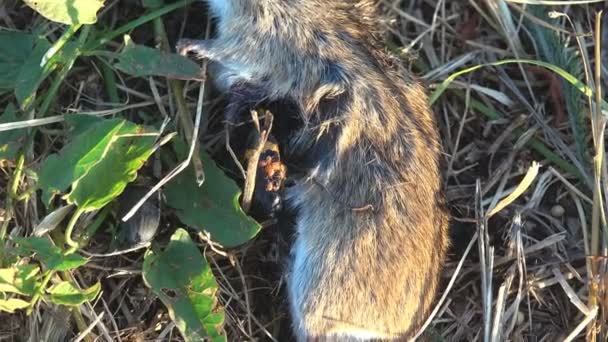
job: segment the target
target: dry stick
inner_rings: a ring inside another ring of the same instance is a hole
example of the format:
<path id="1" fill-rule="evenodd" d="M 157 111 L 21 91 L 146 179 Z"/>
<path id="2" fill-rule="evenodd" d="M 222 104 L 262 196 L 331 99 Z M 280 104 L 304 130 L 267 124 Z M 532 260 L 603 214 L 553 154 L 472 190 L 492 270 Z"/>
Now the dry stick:
<path id="1" fill-rule="evenodd" d="M 592 309 L 590 313 L 588 314 L 584 320 L 580 322 L 577 326 L 564 340 L 564 342 L 569 342 L 574 340 L 582 331 L 586 326 L 592 327 L 591 321 L 595 319 L 598 313 L 598 308 L 596 305 L 596 307 Z"/>
<path id="2" fill-rule="evenodd" d="M 90 334 L 91 330 L 89 330 L 88 326 L 81 311 L 79 306 L 74 306 L 70 311 L 79 331 L 83 333 L 86 331 L 86 334 L 84 334 L 83 339 L 87 342 L 94 342 L 95 339 Z M 68 271 L 64 271 L 60 273 L 62 280 L 71 282 L 72 283 L 76 283 L 75 277 Z"/>
<path id="3" fill-rule="evenodd" d="M 170 89 L 173 93 L 177 106 L 177 113 L 184 132 L 189 144 L 194 146 L 194 153 L 190 158 L 193 164 L 197 183 L 199 187 L 204 183 L 205 177 L 199 151 L 198 136 L 200 121 L 196 124 L 196 127 L 192 127 L 191 117 L 180 81 L 173 79 L 169 80 Z M 163 22 L 161 18 L 155 18 L 153 22 L 154 24 L 155 35 L 163 50 L 169 50 L 169 44 Z M 201 70 L 201 77 L 200 81 L 204 83 L 206 78 L 207 68 L 207 61 L 204 61 Z M 208 39 L 210 34 L 211 25 L 208 20 L 205 33 L 205 38 Z"/>
<path id="4" fill-rule="evenodd" d="M 252 118 L 257 129 L 259 138 L 257 142 L 257 146 L 248 161 L 247 170 L 241 206 L 245 212 L 249 212 L 253 195 L 255 188 L 255 181 L 259 159 L 260 156 L 268 139 L 273 121 L 273 116 L 270 111 L 265 110 L 264 129 L 261 131 L 257 111 L 251 111 Z"/>
<path id="5" fill-rule="evenodd" d="M 508 270 L 504 280 L 499 288 L 496 300 L 494 320 L 492 326 L 491 341 L 501 341 L 503 336 L 510 336 L 504 332 L 506 332 L 504 326 L 512 315 L 516 318 L 517 308 L 511 311 L 506 309 L 506 303 L 508 295 L 510 292 L 517 268 L 517 265 L 511 265 Z M 514 250 L 518 251 L 520 246 L 518 245 L 521 226 L 521 217 L 519 213 L 516 213 L 513 220 L 509 233 L 509 240 L 507 254 L 509 256 L 514 256 Z"/>
<path id="6" fill-rule="evenodd" d="M 101 298 L 101 302 L 103 306 L 104 310 L 104 312 L 108 314 L 110 322 L 111 322 L 114 329 L 114 333 L 118 342 L 122 342 L 122 340 L 120 336 L 120 332 L 117 324 L 115 319 L 112 314 L 106 302 L 103 298 Z"/>
<path id="7" fill-rule="evenodd" d="M 251 318 L 256 325 L 257 325 L 260 330 L 262 330 L 267 337 L 274 342 L 278 342 L 259 320 L 254 316 L 252 314 Z M 233 291 L 230 294 L 235 296 L 235 302 L 239 304 L 242 308 L 246 309 L 245 305 L 242 300 L 238 295 L 237 291 L 234 288 L 229 281 L 226 281 L 227 290 Z M 214 258 L 210 258 L 216 269 L 224 279 L 228 279 L 222 270 L 217 263 Z"/>
<path id="8" fill-rule="evenodd" d="M 223 250 L 222 251 L 223 246 L 218 243 L 213 241 L 211 238 L 210 233 L 205 231 L 206 232 L 199 232 L 198 235 L 201 240 L 207 244 L 207 245 L 212 251 L 221 256 L 228 258 L 228 253 Z"/>
<path id="9" fill-rule="evenodd" d="M 164 185 L 181 172 L 189 165 L 195 150 L 195 144 L 190 144 L 190 146 L 187 158 L 170 172 L 145 194 L 131 209 L 122 219 L 124 223 L 129 220 L 139 209 L 144 203 L 150 197 Z M 193 137 L 197 137 L 199 129 L 202 112 L 203 95 L 205 90 L 205 82 L 202 80 L 199 90 L 199 96 L 198 100 L 195 120 L 195 124 L 192 135 Z M 193 139 L 194 142 L 197 139 Z"/>
<path id="10" fill-rule="evenodd" d="M 595 78 L 596 111 L 594 119 L 592 115 L 592 124 L 595 140 L 595 148 L 596 154 L 594 158 L 594 176 L 593 199 L 591 229 L 591 243 L 590 248 L 591 256 L 598 256 L 600 251 L 600 220 L 603 216 L 603 205 L 601 187 L 601 165 L 603 160 L 604 148 L 604 120 L 601 114 L 602 103 L 601 84 L 601 42 L 600 37 L 602 12 L 601 11 L 596 14 L 596 36 L 595 55 L 596 59 Z M 597 260 L 588 259 L 591 264 L 591 274 L 588 275 L 589 283 L 589 290 L 588 307 L 594 309 L 598 306 L 599 283 L 595 281 L 596 275 L 599 275 L 599 269 Z M 586 340 L 589 341 L 595 341 L 597 337 L 596 334 L 598 328 L 598 323 L 593 316 L 590 320 L 593 322 L 588 326 Z"/>
<path id="11" fill-rule="evenodd" d="M 511 333 L 516 326 L 519 308 L 522 298 L 522 292 L 524 287 L 526 274 L 525 255 L 521 234 L 522 226 L 521 217 L 519 214 L 514 218 L 514 223 L 516 231 L 514 232 L 515 238 L 515 256 L 517 260 L 517 268 L 519 276 L 518 278 L 519 282 L 514 302 L 511 305 L 507 312 L 511 312 L 512 319 L 503 336 L 511 336 Z M 531 317 L 529 322 L 532 323 Z M 528 291 L 525 292 L 529 296 Z"/>
<path id="12" fill-rule="evenodd" d="M 36 127 L 51 124 L 65 121 L 65 117 L 70 114 L 62 114 L 60 115 L 52 116 L 38 119 L 34 119 L 10 122 L 0 124 L 0 132 L 18 129 Z M 154 101 L 147 101 L 143 102 L 105 110 L 92 111 L 78 112 L 82 114 L 94 116 L 106 116 L 115 114 L 122 111 L 154 105 Z"/>
<path id="13" fill-rule="evenodd" d="M 479 179 L 477 179 L 475 197 L 475 210 L 477 225 L 477 230 L 479 234 L 479 243 L 478 243 L 481 274 L 481 285 L 483 305 L 483 318 L 484 326 L 483 333 L 484 335 L 483 342 L 490 342 L 491 324 L 492 286 L 491 281 L 492 277 L 493 255 L 493 249 L 489 244 L 489 236 L 487 230 L 487 221 L 489 216 L 484 214 L 482 205 L 481 204 L 481 183 Z"/>
<path id="14" fill-rule="evenodd" d="M 93 329 L 101 320 L 104 316 L 105 312 L 101 312 L 101 313 L 94 321 L 90 323 L 88 327 L 77 336 L 74 340 L 74 342 L 79 342 L 86 338 L 88 335 Z"/>
<path id="15" fill-rule="evenodd" d="M 595 47 L 595 84 L 596 106 L 596 116 L 599 136 L 598 143 L 598 147 L 597 162 L 598 164 L 596 172 L 598 173 L 598 178 L 601 178 L 602 173 L 601 171 L 604 160 L 604 137 L 606 120 L 602 114 L 602 104 L 603 100 L 602 95 L 601 68 L 602 63 L 601 52 L 601 33 L 602 11 L 599 11 L 596 15 L 596 25 L 595 32 L 596 36 Z M 602 217 L 602 222 L 605 229 L 606 221 L 604 206 L 607 203 L 602 203 L 600 214 Z M 603 247 L 601 252 L 604 254 Z"/>
<path id="16" fill-rule="evenodd" d="M 251 318 L 253 314 L 251 311 L 251 308 L 247 283 L 242 270 L 240 264 L 233 255 L 230 255 L 233 264 L 237 270 L 243 287 L 243 294 L 245 298 L 246 309 L 247 311 L 248 330 L 249 336 L 253 337 L 252 328 L 252 320 Z"/>
<path id="17" fill-rule="evenodd" d="M 226 148 L 228 151 L 234 162 L 240 171 L 242 176 L 244 180 L 247 178 L 246 173 L 238 159 L 238 158 L 235 153 L 231 147 L 230 142 L 230 134 L 228 129 L 226 126 L 225 133 L 225 144 Z"/>
<path id="18" fill-rule="evenodd" d="M 198 134 L 200 122 L 196 123 L 197 126 L 193 128 L 190 115 L 190 111 L 188 110 L 180 83 L 176 80 L 171 80 L 170 83 L 172 89 L 175 95 L 178 109 L 177 111 L 179 116 L 182 127 L 190 145 L 194 147 L 194 152 L 191 158 L 194 168 L 196 177 L 196 181 L 199 187 L 204 183 L 205 176 L 204 174 L 202 162 L 200 158 L 198 138 Z M 196 130 L 196 134 L 192 133 Z"/>
<path id="19" fill-rule="evenodd" d="M 589 204 L 593 204 L 593 201 L 587 196 L 577 189 L 576 186 L 571 183 L 554 168 L 550 166 L 548 167 L 549 171 L 555 176 L 574 194 L 575 194 L 583 200 L 587 202 Z M 584 242 L 588 243 L 588 240 Z"/>
<path id="20" fill-rule="evenodd" d="M 144 242 L 146 243 L 141 243 L 137 244 L 134 246 L 126 249 L 118 250 L 108 253 L 101 253 L 103 254 L 95 253 L 88 252 L 86 251 L 81 249 L 80 252 L 88 257 L 99 257 L 97 258 L 109 257 L 127 254 L 142 249 L 149 247 L 152 244 L 149 242 Z"/>

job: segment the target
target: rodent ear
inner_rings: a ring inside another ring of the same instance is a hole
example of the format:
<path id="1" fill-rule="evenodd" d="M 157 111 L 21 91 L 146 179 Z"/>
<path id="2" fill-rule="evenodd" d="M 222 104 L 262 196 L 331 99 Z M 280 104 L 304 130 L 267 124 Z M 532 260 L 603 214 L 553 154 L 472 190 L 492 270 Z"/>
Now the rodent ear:
<path id="1" fill-rule="evenodd" d="M 327 66 L 326 71 L 317 88 L 313 93 L 306 106 L 305 107 L 308 112 L 313 112 L 324 99 L 329 99 L 334 98 L 344 93 L 347 88 L 345 83 L 347 82 L 341 69 L 336 63 L 331 63 Z"/>
<path id="2" fill-rule="evenodd" d="M 318 107 L 319 103 L 325 99 L 330 99 L 338 96 L 345 92 L 345 87 L 340 83 L 324 83 L 319 86 L 313 94 L 309 101 L 308 108 L 306 108 L 310 111 L 314 111 Z"/>

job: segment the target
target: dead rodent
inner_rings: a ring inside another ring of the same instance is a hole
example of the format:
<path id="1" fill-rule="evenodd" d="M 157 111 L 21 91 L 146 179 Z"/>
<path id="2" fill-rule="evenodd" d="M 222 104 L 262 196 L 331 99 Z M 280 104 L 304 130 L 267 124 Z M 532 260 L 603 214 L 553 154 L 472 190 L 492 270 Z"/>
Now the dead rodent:
<path id="1" fill-rule="evenodd" d="M 437 125 L 428 105 L 424 89 L 394 62 L 371 33 L 374 29 L 374 3 L 360 0 L 207 0 L 218 21 L 218 38 L 204 41 L 183 40 L 177 45 L 180 53 L 192 52 L 213 62 L 215 83 L 229 94 L 228 120 L 237 120 L 236 115 L 265 102 L 286 101 L 296 105 L 301 123 L 287 139 L 278 139 L 282 150 L 293 160 L 305 160 L 306 171 L 296 184 L 286 190 L 287 205 L 297 209 L 296 226 L 297 232 L 288 273 L 288 295 L 294 331 L 298 341 L 404 340 L 413 336 L 427 318 L 433 303 L 448 243 L 448 217 L 444 209 L 440 168 L 440 146 Z"/>

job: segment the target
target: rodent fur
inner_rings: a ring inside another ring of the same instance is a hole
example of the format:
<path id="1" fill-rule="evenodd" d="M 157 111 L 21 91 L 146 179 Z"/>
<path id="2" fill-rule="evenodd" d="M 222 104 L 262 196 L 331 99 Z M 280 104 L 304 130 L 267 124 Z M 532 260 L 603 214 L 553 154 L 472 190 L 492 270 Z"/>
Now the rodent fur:
<path id="1" fill-rule="evenodd" d="M 437 125 L 428 105 L 424 89 L 384 51 L 374 34 L 375 3 L 368 0 L 207 0 L 218 21 L 218 37 L 203 41 L 183 40 L 177 45 L 181 53 L 192 52 L 219 65 L 214 81 L 230 95 L 229 116 L 264 101 L 287 99 L 296 104 L 303 125 L 280 147 L 294 158 L 300 157 L 309 161 L 306 175 L 287 191 L 287 200 L 297 211 L 296 225 L 297 233 L 288 274 L 288 294 L 295 335 L 299 341 L 339 341 L 404 340 L 413 336 L 427 317 L 434 299 L 448 243 L 448 217 L 444 208 L 440 167 L 440 146 Z"/>

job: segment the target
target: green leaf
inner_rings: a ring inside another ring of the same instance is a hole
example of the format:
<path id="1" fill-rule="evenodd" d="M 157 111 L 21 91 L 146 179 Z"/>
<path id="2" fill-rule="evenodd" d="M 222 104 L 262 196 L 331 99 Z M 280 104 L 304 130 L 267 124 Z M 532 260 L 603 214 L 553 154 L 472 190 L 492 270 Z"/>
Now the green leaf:
<path id="1" fill-rule="evenodd" d="M 32 53 L 24 62 L 15 83 L 15 95 L 22 109 L 25 108 L 31 103 L 38 88 L 42 81 L 53 71 L 53 65 L 47 63 L 45 66 L 41 65 L 42 58 L 51 46 L 51 44 L 45 39 L 39 39 Z"/>
<path id="2" fill-rule="evenodd" d="M 69 203 L 76 204 L 79 208 L 89 211 L 101 208 L 122 193 L 127 184 L 135 179 L 137 170 L 142 167 L 144 163 L 153 151 L 156 135 L 151 133 L 145 128 L 120 119 L 102 120 L 79 120 L 74 117 L 75 130 L 84 129 L 58 154 L 50 155 L 44 163 L 39 174 L 39 185 L 43 192 L 43 200 L 45 204 L 49 204 L 54 194 L 65 192 L 71 184 L 72 190 L 66 197 Z"/>
<path id="3" fill-rule="evenodd" d="M 101 286 L 99 282 L 89 288 L 82 290 L 75 287 L 69 282 L 64 281 L 52 286 L 48 291 L 50 301 L 56 304 L 67 305 L 77 305 L 94 300 L 101 290 Z"/>
<path id="4" fill-rule="evenodd" d="M 4 311 L 10 313 L 14 313 L 16 309 L 17 310 L 27 308 L 30 304 L 30 303 L 21 299 L 15 298 L 12 298 L 8 299 L 0 299 L 0 311 Z"/>
<path id="5" fill-rule="evenodd" d="M 36 91 L 41 82 L 48 76 L 54 67 L 56 63 L 49 63 L 41 66 L 42 58 L 52 45 L 43 37 L 39 37 L 29 34 L 14 32 L 0 32 L 0 89 L 15 90 L 15 96 L 23 109 L 31 102 Z M 65 56 L 61 55 L 58 58 Z"/>
<path id="6" fill-rule="evenodd" d="M 92 24 L 96 22 L 97 13 L 104 4 L 104 0 L 23 0 L 27 5 L 46 18 L 53 21 L 69 25 L 76 24 Z"/>
<path id="7" fill-rule="evenodd" d="M 74 204 L 86 211 L 100 209 L 122 193 L 128 183 L 136 179 L 137 173 L 154 150 L 155 135 L 141 135 L 149 133 L 143 127 L 127 122 L 120 129 L 112 139 L 108 147 L 99 160 L 84 176 L 72 183 L 72 189 L 66 198 L 69 203 Z"/>
<path id="8" fill-rule="evenodd" d="M 51 243 L 47 238 L 35 237 L 21 238 L 23 237 L 12 237 L 13 240 L 19 244 L 18 253 L 22 256 L 28 256 L 32 253 L 36 253 L 37 257 L 48 269 L 56 271 L 64 271 L 76 268 L 87 263 L 88 260 L 77 254 L 66 254 L 61 251 L 61 249 Z"/>
<path id="9" fill-rule="evenodd" d="M 6 159 L 7 160 L 14 160 L 19 149 L 21 145 L 19 140 L 25 136 L 25 129 L 18 129 L 0 133 L 0 160 Z M 5 109 L 4 113 L 0 117 L 0 124 L 5 123 L 13 122 L 17 121 L 16 110 L 15 106 L 10 102 Z"/>
<path id="10" fill-rule="evenodd" d="M 98 116 L 93 115 L 81 114 L 71 114 L 65 116 L 65 121 L 71 128 L 71 134 L 75 136 L 87 130 L 95 125 L 108 120 Z"/>
<path id="11" fill-rule="evenodd" d="M 178 217 L 183 223 L 200 231 L 206 231 L 211 234 L 211 238 L 226 247 L 231 247 L 239 245 L 248 241 L 257 235 L 262 226 L 252 218 L 245 214 L 240 205 L 239 200 L 241 192 L 238 186 L 220 170 L 209 156 L 201 151 L 201 159 L 203 163 L 206 180 L 201 187 L 197 187 L 194 171 L 191 165 L 167 184 L 165 191 L 167 205 L 175 209 Z M 185 156 L 185 148 L 175 145 L 179 155 Z"/>
<path id="12" fill-rule="evenodd" d="M 25 60 L 29 57 L 33 50 L 36 39 L 34 35 L 22 32 L 4 31 L 0 31 L 0 89 L 8 89 L 12 90 L 19 75 L 22 66 Z"/>
<path id="13" fill-rule="evenodd" d="M 216 299 L 217 283 L 208 264 L 185 230 L 179 228 L 173 235 L 169 244 L 162 253 L 147 252 L 144 259 L 143 272 L 144 281 L 161 300 L 167 308 L 172 319 L 184 337 L 188 341 L 199 341 L 209 337 L 213 342 L 227 341 L 221 330 L 224 320 L 224 314 L 222 309 L 217 307 Z"/>
<path id="14" fill-rule="evenodd" d="M 85 175 L 92 167 L 98 163 L 108 147 L 112 139 L 125 123 L 123 120 L 115 119 L 104 120 L 86 130 L 78 135 L 66 146 L 62 150 L 59 154 L 52 154 L 45 160 L 39 173 L 39 186 L 43 191 L 42 198 L 44 203 L 48 206 L 54 194 L 65 192 L 70 185 Z"/>
<path id="15" fill-rule="evenodd" d="M 177 54 L 164 52 L 157 49 L 135 44 L 131 41 L 129 37 L 125 35 L 125 47 L 119 57 L 119 62 L 116 67 L 126 73 L 137 77 L 148 76 L 160 76 L 177 79 L 201 79 L 200 68 L 197 64 L 185 57 Z"/>
<path id="16" fill-rule="evenodd" d="M 38 266 L 27 264 L 26 265 L 14 266 L 10 268 L 0 269 L 0 292 L 9 293 L 17 293 L 17 294 L 33 296 L 38 286 L 37 281 L 38 277 L 37 276 L 40 270 Z"/>

